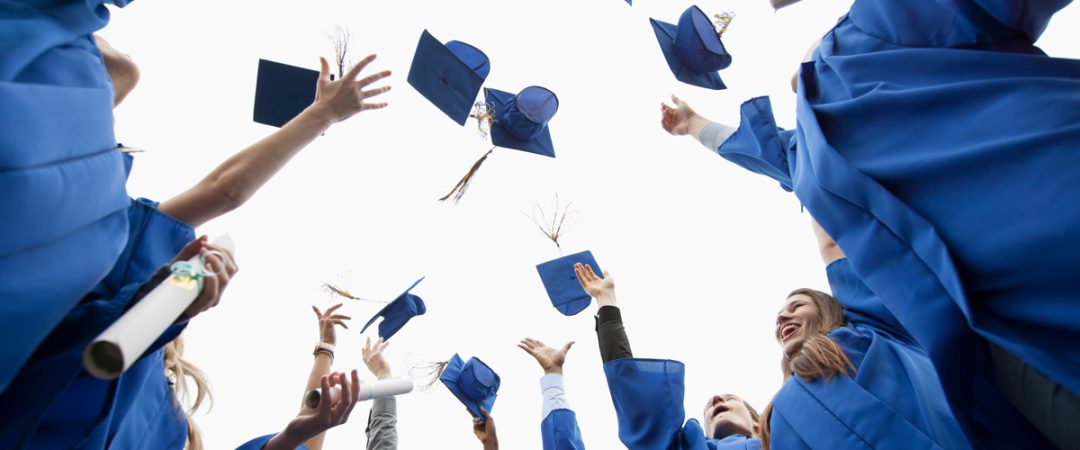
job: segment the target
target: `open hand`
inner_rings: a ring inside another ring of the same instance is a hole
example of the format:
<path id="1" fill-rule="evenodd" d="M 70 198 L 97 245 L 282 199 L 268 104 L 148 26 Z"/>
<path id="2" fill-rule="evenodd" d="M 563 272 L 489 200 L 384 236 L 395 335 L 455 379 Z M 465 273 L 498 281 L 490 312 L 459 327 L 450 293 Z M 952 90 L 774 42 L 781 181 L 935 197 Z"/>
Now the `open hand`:
<path id="1" fill-rule="evenodd" d="M 369 336 L 365 342 L 363 350 L 363 359 L 369 370 L 380 380 L 390 378 L 391 374 L 390 367 L 383 355 L 383 352 L 389 343 L 380 338 L 373 344 Z"/>
<path id="2" fill-rule="evenodd" d="M 332 314 L 343 305 L 339 303 L 327 309 L 325 313 L 321 312 L 318 308 L 313 305 L 312 308 L 317 316 L 320 330 L 320 342 L 336 345 L 336 332 L 334 327 L 338 325 L 348 330 L 346 321 L 352 318 L 348 316 Z"/>
<path id="3" fill-rule="evenodd" d="M 574 267 L 577 278 L 582 287 L 588 295 L 594 298 L 600 306 L 615 305 L 614 280 L 610 273 L 605 270 L 603 278 L 598 277 L 593 271 L 590 265 L 586 264 L 576 263 Z"/>
<path id="4" fill-rule="evenodd" d="M 312 108 L 320 108 L 329 115 L 330 119 L 334 122 L 342 121 L 362 111 L 372 109 L 380 109 L 387 106 L 386 102 L 377 103 L 365 102 L 369 98 L 382 94 L 390 90 L 390 85 L 366 90 L 364 88 L 381 79 L 390 75 L 391 71 L 387 70 L 370 75 L 357 81 L 358 74 L 377 57 L 373 54 L 366 57 L 355 65 L 341 78 L 337 80 L 331 80 L 329 62 L 324 58 L 320 58 L 321 67 L 316 92 L 316 96 Z"/>
<path id="5" fill-rule="evenodd" d="M 690 134 L 696 135 L 704 126 L 708 121 L 703 117 L 696 113 L 689 105 L 673 95 L 671 98 L 675 106 L 670 106 L 661 102 L 661 107 L 662 115 L 661 124 L 664 130 L 673 135 L 678 136 Z"/>
<path id="6" fill-rule="evenodd" d="M 568 352 L 574 343 L 573 341 L 566 343 L 562 348 L 558 349 L 550 347 L 540 341 L 529 338 L 524 338 L 517 346 L 522 349 L 534 357 L 546 374 L 556 373 L 562 375 L 562 369 Z"/>

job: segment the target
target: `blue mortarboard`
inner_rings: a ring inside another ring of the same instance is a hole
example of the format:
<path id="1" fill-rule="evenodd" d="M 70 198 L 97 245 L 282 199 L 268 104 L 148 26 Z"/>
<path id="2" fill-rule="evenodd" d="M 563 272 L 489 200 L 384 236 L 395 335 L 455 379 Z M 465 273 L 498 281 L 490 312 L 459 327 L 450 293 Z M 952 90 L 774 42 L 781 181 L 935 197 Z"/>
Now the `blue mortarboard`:
<path id="1" fill-rule="evenodd" d="M 490 70 L 490 64 L 486 55 L 477 48 L 460 41 L 451 41 L 443 44 L 425 29 L 418 43 L 408 78 L 408 83 L 458 124 L 464 125 L 468 118 L 480 89 Z"/>
<path id="2" fill-rule="evenodd" d="M 583 251 L 540 264 L 536 267 L 544 286 L 553 305 L 563 314 L 569 316 L 577 314 L 589 306 L 591 298 L 581 286 L 575 274 L 574 267 L 575 263 L 588 264 L 598 275 L 603 273 L 590 251 Z"/>
<path id="3" fill-rule="evenodd" d="M 490 88 L 485 89 L 486 102 L 493 107 L 495 119 L 491 127 L 492 144 L 499 147 L 524 151 L 550 157 L 556 157 L 547 124 L 557 111 L 559 104 L 557 96 L 551 90 L 537 86 L 531 86 L 523 89 L 517 95 Z"/>
<path id="4" fill-rule="evenodd" d="M 408 292 L 419 284 L 425 277 L 421 277 L 400 295 L 388 304 L 368 321 L 360 332 L 362 333 L 380 317 L 384 319 L 379 325 L 379 336 L 387 340 L 397 332 L 414 316 L 423 315 L 426 311 L 425 302 L 419 297 Z"/>
<path id="5" fill-rule="evenodd" d="M 262 59 L 259 59 L 254 111 L 254 122 L 280 127 L 296 116 L 314 102 L 319 75 L 318 71 L 293 66 Z"/>
<path id="6" fill-rule="evenodd" d="M 489 414 L 491 412 L 495 401 L 500 384 L 500 378 L 492 369 L 479 359 L 474 356 L 464 363 L 458 354 L 454 354 L 443 370 L 439 379 L 470 411 L 474 417 L 484 420 L 479 408 L 483 407 Z"/>
<path id="7" fill-rule="evenodd" d="M 713 24 L 702 10 L 696 6 L 690 6 L 681 16 L 677 26 L 652 19 L 650 21 L 664 56 L 671 70 L 678 80 L 688 84 L 715 90 L 721 90 L 726 88 L 717 71 L 727 67 L 731 64 L 732 57 L 726 50 Z"/>

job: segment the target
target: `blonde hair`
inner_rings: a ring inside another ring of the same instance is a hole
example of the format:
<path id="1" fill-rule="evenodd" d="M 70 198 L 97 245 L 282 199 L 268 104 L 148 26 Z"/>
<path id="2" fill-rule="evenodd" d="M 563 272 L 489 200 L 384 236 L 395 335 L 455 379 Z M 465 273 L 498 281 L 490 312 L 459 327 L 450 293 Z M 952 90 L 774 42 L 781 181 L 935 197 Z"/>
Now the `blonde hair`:
<path id="1" fill-rule="evenodd" d="M 823 292 L 806 288 L 791 291 L 787 298 L 801 294 L 810 298 L 817 308 L 819 321 L 805 324 L 807 336 L 798 350 L 791 356 L 785 354 L 781 361 L 781 366 L 785 380 L 793 375 L 808 380 L 821 378 L 827 381 L 838 375 L 850 375 L 856 372 L 852 362 L 835 341 L 828 337 L 828 333 L 846 324 L 843 306 L 832 296 Z M 770 450 L 771 432 L 769 424 L 773 410 L 773 405 L 771 401 L 763 411 L 759 423 L 763 449 Z"/>
<path id="2" fill-rule="evenodd" d="M 174 400 L 181 404 L 187 401 L 190 394 L 188 383 L 189 379 L 194 385 L 194 400 L 189 411 L 184 412 L 188 428 L 188 434 L 185 449 L 190 450 L 203 450 L 204 448 L 201 438 L 201 431 L 192 417 L 206 399 L 212 404 L 213 398 L 205 373 L 195 365 L 182 358 L 184 347 L 182 336 L 178 337 L 164 346 L 164 358 L 165 376 L 172 383 L 175 393 Z"/>

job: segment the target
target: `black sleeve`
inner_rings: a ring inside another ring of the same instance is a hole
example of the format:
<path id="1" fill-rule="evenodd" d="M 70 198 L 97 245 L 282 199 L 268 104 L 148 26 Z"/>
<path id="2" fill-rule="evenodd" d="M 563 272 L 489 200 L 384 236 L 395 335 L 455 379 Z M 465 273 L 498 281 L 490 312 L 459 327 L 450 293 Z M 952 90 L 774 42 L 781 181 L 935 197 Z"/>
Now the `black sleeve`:
<path id="1" fill-rule="evenodd" d="M 617 306 L 602 306 L 595 317 L 596 321 L 596 328 L 601 356 L 604 363 L 618 359 L 633 357 L 630 345 L 622 322 L 621 313 Z"/>

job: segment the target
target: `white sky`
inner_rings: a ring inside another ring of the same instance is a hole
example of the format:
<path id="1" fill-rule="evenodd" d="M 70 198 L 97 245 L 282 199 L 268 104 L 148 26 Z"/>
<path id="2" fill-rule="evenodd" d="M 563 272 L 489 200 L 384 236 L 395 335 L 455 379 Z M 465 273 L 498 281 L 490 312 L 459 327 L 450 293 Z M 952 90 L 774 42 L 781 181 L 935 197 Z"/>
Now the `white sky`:
<path id="1" fill-rule="evenodd" d="M 737 122 L 739 103 L 753 96 L 770 94 L 779 124 L 793 127 L 794 97 L 787 82 L 810 42 L 831 27 L 852 2 L 807 1 L 774 14 L 765 0 L 699 1 L 706 13 L 733 10 L 738 15 L 723 39 L 735 62 L 720 74 L 730 89 L 717 92 L 682 84 L 667 70 L 647 18 L 674 22 L 689 3 L 640 0 L 631 9 L 623 0 L 319 2 L 245 1 L 184 3 L 141 0 L 116 13 L 102 35 L 141 64 L 142 82 L 116 112 L 118 140 L 150 152 L 139 154 L 128 187 L 131 195 L 163 200 L 184 190 L 230 155 L 275 130 L 251 121 L 258 58 L 318 69 L 318 56 L 332 56 L 326 34 L 337 24 L 352 29 L 354 59 L 378 52 L 373 70 L 393 69 L 388 109 L 365 112 L 337 125 L 300 154 L 247 204 L 197 231 L 213 236 L 229 231 L 237 242 L 240 271 L 219 307 L 199 317 L 187 330 L 188 358 L 209 373 L 216 399 L 212 412 L 197 417 L 209 448 L 231 448 L 255 436 L 278 431 L 295 415 L 318 337 L 311 305 L 326 307 L 336 302 L 319 288 L 323 280 L 339 280 L 362 297 L 390 300 L 422 274 L 428 277 L 415 291 L 429 307 L 393 338 L 387 353 L 396 375 L 417 362 L 478 355 L 501 375 L 502 385 L 493 413 L 503 449 L 539 449 L 540 367 L 515 344 L 528 335 L 554 346 L 575 339 L 565 370 L 569 398 L 590 449 L 619 449 L 615 416 L 603 376 L 592 320 L 595 306 L 572 318 L 552 309 L 533 266 L 560 255 L 523 214 L 537 201 L 548 202 L 556 192 L 581 212 L 563 242 L 568 253 L 589 248 L 613 275 L 635 356 L 677 359 L 687 363 L 686 418 L 699 417 L 702 404 L 712 393 L 739 393 L 760 410 L 780 385 L 779 350 L 772 337 L 774 315 L 788 291 L 799 287 L 828 288 L 809 225 L 794 196 L 706 151 L 692 139 L 670 137 L 659 126 L 658 104 L 674 92 L 714 121 Z M 461 40 L 479 47 L 492 59 L 486 86 L 514 92 L 527 85 L 543 85 L 558 93 L 561 108 L 550 124 L 558 159 L 499 149 L 486 161 L 459 206 L 436 202 L 487 148 L 472 126 L 458 127 L 408 85 L 406 79 L 417 40 L 425 27 L 442 41 Z M 463 406 L 439 384 L 429 393 L 413 393 L 398 400 L 400 448 L 479 448 Z M 353 328 L 339 333 L 336 370 L 362 368 L 360 326 L 383 305 L 351 302 L 342 311 L 353 316 Z M 1051 55 L 1076 57 L 1080 9 L 1072 7 L 1059 14 L 1039 44 Z M 368 404 L 360 404 L 348 423 L 328 432 L 325 449 L 363 448 Z"/>

